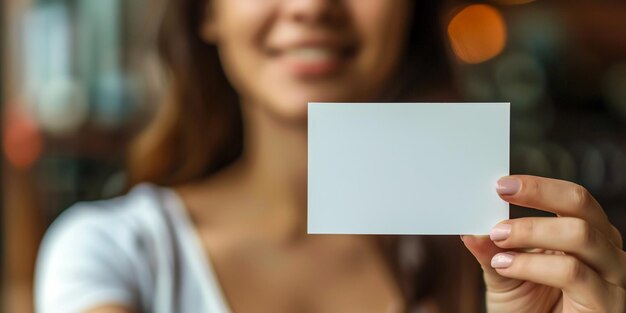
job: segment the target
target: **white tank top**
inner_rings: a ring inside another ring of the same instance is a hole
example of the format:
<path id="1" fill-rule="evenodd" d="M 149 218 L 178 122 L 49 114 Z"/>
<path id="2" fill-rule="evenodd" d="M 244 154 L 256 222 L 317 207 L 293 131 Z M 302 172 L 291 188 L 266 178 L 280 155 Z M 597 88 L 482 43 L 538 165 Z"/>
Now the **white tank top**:
<path id="1" fill-rule="evenodd" d="M 226 313 L 230 311 L 219 285 L 209 259 L 193 226 L 180 198 L 173 190 L 149 184 L 140 184 L 127 195 L 109 200 L 76 204 L 61 215 L 48 230 L 41 246 L 37 262 L 35 295 L 36 313 L 76 313 L 107 304 L 124 305 L 138 312 L 171 313 Z"/>

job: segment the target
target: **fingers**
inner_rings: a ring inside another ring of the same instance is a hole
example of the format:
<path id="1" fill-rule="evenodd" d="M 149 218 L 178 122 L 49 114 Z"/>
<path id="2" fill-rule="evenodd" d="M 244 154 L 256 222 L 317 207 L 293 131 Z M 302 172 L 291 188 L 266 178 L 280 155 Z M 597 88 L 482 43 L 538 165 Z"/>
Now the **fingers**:
<path id="1" fill-rule="evenodd" d="M 572 256 L 560 254 L 551 254 L 515 253 L 508 252 L 495 255 L 491 264 L 501 276 L 528 281 L 561 289 L 575 302 L 591 310 L 604 308 L 604 304 L 611 303 L 611 293 L 606 291 L 612 291 L 619 288 L 604 281 L 590 268 L 582 262 Z"/>
<path id="2" fill-rule="evenodd" d="M 497 225 L 492 231 L 490 237 L 499 248 L 506 249 L 537 248 L 562 251 L 577 257 L 599 273 L 608 281 L 617 285 L 624 286 L 626 281 L 622 263 L 626 265 L 626 258 L 623 251 L 610 242 L 607 237 L 589 223 L 581 219 L 569 217 L 570 218 L 523 218 L 506 221 Z"/>
<path id="3" fill-rule="evenodd" d="M 509 203 L 555 213 L 559 218 L 524 218 L 506 221 L 499 224 L 492 230 L 490 237 L 496 247 L 503 250 L 515 250 L 524 252 L 499 252 L 494 255 L 490 264 L 495 270 L 496 274 L 514 281 L 525 281 L 561 289 L 566 297 L 590 311 L 606 311 L 606 305 L 624 297 L 626 282 L 626 253 L 622 249 L 623 240 L 616 228 L 612 226 L 601 207 L 585 188 L 570 182 L 538 177 L 521 175 L 504 177 L 498 181 L 497 190 L 501 198 Z M 541 252 L 533 253 L 527 250 L 529 247 Z M 466 241 L 466 245 L 472 252 L 472 248 Z M 485 267 L 483 255 L 481 263 Z"/>
<path id="4" fill-rule="evenodd" d="M 555 213 L 561 216 L 577 217 L 587 221 L 592 225 L 605 234 L 612 242 L 618 246 L 622 244 L 620 236 L 615 233 L 605 213 L 597 202 L 584 187 L 570 182 L 559 180 L 533 176 L 519 175 L 502 177 L 498 182 L 497 190 L 502 199 L 510 203 L 522 206 Z"/>
<path id="5" fill-rule="evenodd" d="M 470 252 L 471 252 L 480 264 L 482 268 L 487 288 L 490 291 L 503 291 L 510 290 L 521 284 L 521 281 L 515 280 L 500 276 L 491 266 L 491 260 L 496 253 L 504 252 L 504 250 L 498 247 L 486 236 L 476 236 L 466 235 L 461 237 L 461 239 Z"/>
<path id="6" fill-rule="evenodd" d="M 490 263 L 492 257 L 497 253 L 505 251 L 498 247 L 486 236 L 481 236 L 463 235 L 461 239 L 470 252 L 471 252 L 484 269 L 491 269 Z"/>

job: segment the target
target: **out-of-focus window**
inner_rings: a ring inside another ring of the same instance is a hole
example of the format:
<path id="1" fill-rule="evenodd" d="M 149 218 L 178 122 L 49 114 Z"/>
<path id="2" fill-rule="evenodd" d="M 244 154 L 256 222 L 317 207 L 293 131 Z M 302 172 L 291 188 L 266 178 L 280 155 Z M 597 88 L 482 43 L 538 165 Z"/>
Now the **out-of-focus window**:
<path id="1" fill-rule="evenodd" d="M 154 37 L 159 19 L 159 1 L 131 0 L 12 0 L 2 2 L 3 45 L 2 106 L 3 201 L 2 205 L 4 221 L 2 229 L 4 281 L 4 312 L 32 312 L 31 290 L 34 262 L 38 244 L 45 229 L 58 214 L 75 202 L 113 197 L 123 192 L 125 184 L 124 159 L 130 138 L 142 126 L 156 106 L 163 86 L 154 46 Z"/>

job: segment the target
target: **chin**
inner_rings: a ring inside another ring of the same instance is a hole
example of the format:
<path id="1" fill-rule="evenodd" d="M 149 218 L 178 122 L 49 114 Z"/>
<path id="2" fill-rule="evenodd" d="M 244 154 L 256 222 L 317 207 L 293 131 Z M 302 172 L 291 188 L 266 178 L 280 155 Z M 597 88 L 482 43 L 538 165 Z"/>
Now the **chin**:
<path id="1" fill-rule="evenodd" d="M 269 110 L 273 111 L 273 115 L 277 117 L 283 122 L 288 124 L 292 124 L 306 126 L 308 101 L 300 99 L 298 100 L 286 101 L 282 103 L 277 103 Z"/>
<path id="2" fill-rule="evenodd" d="M 283 93 L 280 98 L 267 101 L 269 110 L 272 115 L 282 121 L 291 124 L 299 124 L 306 125 L 308 102 L 355 102 L 360 100 L 356 97 L 352 96 L 346 94 L 345 90 L 329 89 L 311 91 L 307 90 L 292 91 L 291 94 Z"/>

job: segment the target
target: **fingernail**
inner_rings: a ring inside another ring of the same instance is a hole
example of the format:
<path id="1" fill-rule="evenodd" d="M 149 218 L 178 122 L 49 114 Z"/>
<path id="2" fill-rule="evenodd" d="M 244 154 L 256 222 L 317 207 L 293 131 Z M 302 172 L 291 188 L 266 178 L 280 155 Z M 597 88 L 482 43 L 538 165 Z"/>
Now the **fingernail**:
<path id="1" fill-rule="evenodd" d="M 507 268 L 512 264 L 514 257 L 514 255 L 510 253 L 498 253 L 492 258 L 491 262 L 491 266 L 496 269 L 501 268 Z"/>
<path id="2" fill-rule="evenodd" d="M 499 224 L 492 228 L 492 229 L 490 233 L 490 239 L 493 241 L 499 241 L 504 240 L 508 238 L 511 232 L 511 225 L 509 224 Z"/>
<path id="3" fill-rule="evenodd" d="M 513 195 L 517 193 L 519 191 L 521 184 L 519 180 L 515 178 L 506 177 L 499 180 L 498 180 L 496 189 L 499 194 L 502 195 Z"/>

